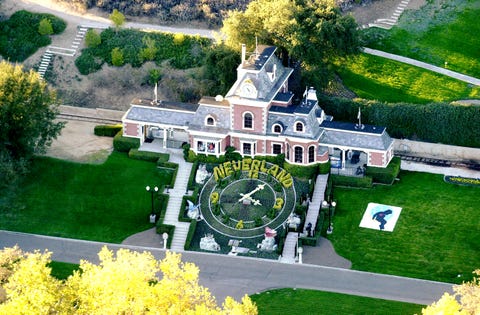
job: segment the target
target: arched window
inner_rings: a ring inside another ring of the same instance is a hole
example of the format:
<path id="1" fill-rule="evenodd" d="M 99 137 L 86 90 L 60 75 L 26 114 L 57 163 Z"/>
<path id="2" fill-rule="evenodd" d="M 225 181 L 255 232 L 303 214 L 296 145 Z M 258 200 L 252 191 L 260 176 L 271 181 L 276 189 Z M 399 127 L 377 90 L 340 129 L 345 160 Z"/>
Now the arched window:
<path id="1" fill-rule="evenodd" d="M 295 125 L 295 131 L 298 132 L 303 132 L 304 130 L 304 126 L 302 122 L 297 122 Z"/>
<path id="2" fill-rule="evenodd" d="M 282 133 L 282 126 L 279 124 L 274 124 L 273 127 L 273 133 Z"/>
<path id="3" fill-rule="evenodd" d="M 309 147 L 308 152 L 308 162 L 311 163 L 315 162 L 315 145 L 314 147 L 313 145 Z"/>
<path id="4" fill-rule="evenodd" d="M 210 126 L 214 126 L 215 124 L 215 119 L 211 116 L 207 116 L 206 121 L 206 125 Z"/>
<path id="5" fill-rule="evenodd" d="M 248 129 L 253 129 L 253 115 L 251 113 L 247 112 L 245 114 L 244 112 L 243 123 L 243 128 Z"/>
<path id="6" fill-rule="evenodd" d="M 297 146 L 294 149 L 294 159 L 295 163 L 303 163 L 303 147 Z"/>

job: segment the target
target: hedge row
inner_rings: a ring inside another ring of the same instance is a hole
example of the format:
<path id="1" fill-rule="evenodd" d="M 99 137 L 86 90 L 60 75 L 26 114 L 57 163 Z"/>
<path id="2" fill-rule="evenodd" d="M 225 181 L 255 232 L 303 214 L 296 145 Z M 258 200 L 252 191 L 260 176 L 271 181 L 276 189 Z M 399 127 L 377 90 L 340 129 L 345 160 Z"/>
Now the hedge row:
<path id="1" fill-rule="evenodd" d="M 113 146 L 115 151 L 122 152 L 128 152 L 132 149 L 138 149 L 140 146 L 140 140 L 137 138 L 125 137 L 122 135 L 122 131 L 119 131 L 115 136 L 113 142 Z"/>
<path id="2" fill-rule="evenodd" d="M 391 185 L 397 177 L 400 171 L 401 158 L 395 156 L 386 168 L 375 167 L 367 166 L 365 175 L 372 178 L 373 183 L 378 183 L 387 184 Z"/>
<path id="3" fill-rule="evenodd" d="M 122 124 L 117 124 L 115 125 L 98 125 L 94 127 L 94 134 L 98 136 L 114 137 L 114 136 L 122 130 Z"/>
<path id="4" fill-rule="evenodd" d="M 184 250 L 189 250 L 192 241 L 196 230 L 197 222 L 196 220 L 191 220 L 184 247 Z"/>
<path id="5" fill-rule="evenodd" d="M 321 106 L 329 115 L 333 115 L 337 121 L 356 121 L 359 107 L 361 110 L 362 122 L 366 124 L 385 126 L 389 134 L 393 137 L 436 143 L 470 147 L 480 148 L 480 106 L 440 103 L 420 104 L 398 103 L 387 103 L 357 99 L 352 100 L 344 98 L 323 97 L 320 101 Z"/>
<path id="6" fill-rule="evenodd" d="M 318 216 L 316 225 L 314 233 L 314 235 L 310 237 L 301 237 L 300 240 L 302 245 L 307 246 L 317 246 L 319 240 L 322 235 L 322 232 L 325 219 L 325 213 L 324 211 L 320 211 Z"/>
<path id="7" fill-rule="evenodd" d="M 372 179 L 371 177 L 354 177 L 344 176 L 333 174 L 329 175 L 332 179 L 332 184 L 335 186 L 345 186 L 350 187 L 367 188 L 371 188 L 373 184 Z"/>

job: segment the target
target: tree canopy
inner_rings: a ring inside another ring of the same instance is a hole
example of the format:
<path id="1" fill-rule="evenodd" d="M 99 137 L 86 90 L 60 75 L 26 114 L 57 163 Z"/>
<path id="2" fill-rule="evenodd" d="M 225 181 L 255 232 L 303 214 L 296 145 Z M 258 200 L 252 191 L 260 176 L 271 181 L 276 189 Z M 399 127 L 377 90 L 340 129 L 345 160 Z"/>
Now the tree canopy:
<path id="1" fill-rule="evenodd" d="M 475 275 L 472 281 L 463 283 L 462 285 L 454 286 L 454 290 L 455 294 L 453 296 L 448 293 L 444 294 L 439 301 L 433 303 L 422 310 L 422 315 L 435 315 L 439 314 L 450 315 L 469 315 L 480 314 L 480 277 L 480 269 L 473 271 Z"/>
<path id="2" fill-rule="evenodd" d="M 125 16 L 120 12 L 116 9 L 114 9 L 112 13 L 109 16 L 109 18 L 113 23 L 117 29 L 121 27 L 125 22 Z"/>
<path id="3" fill-rule="evenodd" d="M 221 307 L 217 306 L 215 299 L 206 288 L 199 285 L 198 280 L 199 269 L 192 263 L 182 262 L 180 255 L 168 251 L 164 260 L 158 261 L 148 252 L 139 253 L 123 249 L 118 250 L 116 254 L 104 247 L 99 254 L 100 264 L 95 264 L 82 260 L 78 271 L 64 281 L 56 279 L 50 275 L 51 270 L 48 266 L 51 253 L 23 253 L 17 248 L 0 250 L 0 283 L 4 296 L 2 301 L 0 290 L 0 314 L 174 314 L 257 314 L 257 308 L 247 295 L 240 304 L 228 296 Z M 161 273 L 162 277 L 157 276 Z"/>
<path id="4" fill-rule="evenodd" d="M 58 112 L 55 93 L 49 90 L 46 83 L 32 70 L 26 73 L 20 65 L 13 65 L 3 60 L 0 64 L 0 125 L 2 129 L 0 136 L 0 182 L 3 184 L 16 175 L 21 165 L 36 153 L 44 153 L 46 148 L 60 132 L 65 123 L 54 121 Z"/>
<path id="5" fill-rule="evenodd" d="M 238 50 L 241 43 L 245 43 L 250 50 L 254 49 L 255 42 L 274 45 L 287 52 L 290 57 L 301 62 L 304 69 L 311 73 L 325 71 L 330 63 L 338 57 L 344 57 L 360 51 L 360 35 L 357 24 L 351 15 L 342 15 L 334 0 L 255 0 L 250 3 L 245 11 L 230 11 L 228 16 L 225 20 L 222 32 L 225 36 L 225 45 Z"/>

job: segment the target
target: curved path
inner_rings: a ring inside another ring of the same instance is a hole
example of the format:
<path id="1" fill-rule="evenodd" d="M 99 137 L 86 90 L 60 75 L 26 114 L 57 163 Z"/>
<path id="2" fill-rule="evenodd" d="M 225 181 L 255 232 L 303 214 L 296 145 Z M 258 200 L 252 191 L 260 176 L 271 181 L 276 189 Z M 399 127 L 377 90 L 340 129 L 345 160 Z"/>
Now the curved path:
<path id="1" fill-rule="evenodd" d="M 231 296 L 238 300 L 245 294 L 252 294 L 269 289 L 286 287 L 303 288 L 350 294 L 420 304 L 430 304 L 440 298 L 444 292 L 452 293 L 452 284 L 409 278 L 356 271 L 344 269 L 303 264 L 285 264 L 274 261 L 195 252 L 182 252 L 183 260 L 195 263 L 200 268 L 200 284 L 206 286 L 219 301 L 223 301 L 226 296 Z M 97 254 L 104 245 L 112 249 L 126 248 L 138 251 L 149 251 L 158 259 L 162 259 L 165 255 L 165 251 L 157 248 L 113 244 L 61 238 L 5 231 L 0 231 L 0 248 L 13 246 L 17 243 L 24 251 L 42 250 L 47 249 L 52 252 L 52 260 L 74 263 L 79 263 L 80 259 L 85 259 L 97 264 L 98 260 Z"/>

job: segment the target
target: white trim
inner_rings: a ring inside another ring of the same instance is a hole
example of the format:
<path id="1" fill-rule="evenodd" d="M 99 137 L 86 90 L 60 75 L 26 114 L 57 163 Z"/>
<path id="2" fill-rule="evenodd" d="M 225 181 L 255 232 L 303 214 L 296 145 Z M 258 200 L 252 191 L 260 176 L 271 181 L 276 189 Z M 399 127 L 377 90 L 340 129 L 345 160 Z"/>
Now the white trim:
<path id="1" fill-rule="evenodd" d="M 282 125 L 278 123 L 274 123 L 272 126 L 272 128 L 271 132 L 275 134 L 281 134 L 283 133 L 283 129 Z M 278 126 L 280 127 L 280 132 L 275 132 L 275 127 Z"/>
<path id="2" fill-rule="evenodd" d="M 292 146 L 293 150 L 293 162 L 297 164 L 304 164 L 305 158 L 305 148 L 303 146 L 299 145 L 298 146 L 297 144 Z M 301 162 L 297 162 L 295 161 L 296 159 L 296 154 L 295 150 L 297 147 L 302 149 L 302 160 Z"/>
<path id="3" fill-rule="evenodd" d="M 244 111 L 242 114 L 242 129 L 245 130 L 255 130 L 255 115 L 250 111 Z M 251 115 L 251 119 L 252 127 L 245 127 L 245 117 L 248 113 L 249 114 Z"/>
<path id="4" fill-rule="evenodd" d="M 305 123 L 301 121 L 298 120 L 294 122 L 294 132 L 297 133 L 305 133 Z M 302 128 L 302 130 L 300 131 L 297 130 L 297 125 L 300 124 L 301 124 Z"/>
<path id="5" fill-rule="evenodd" d="M 285 153 L 285 149 L 283 143 L 279 143 L 271 142 L 270 145 L 270 151 L 269 155 L 276 155 L 279 153 L 274 153 L 273 150 L 274 145 L 280 145 L 280 152 L 279 154 Z"/>
<path id="6" fill-rule="evenodd" d="M 210 114 L 209 114 L 205 117 L 204 124 L 206 126 L 216 126 L 217 121 L 216 121 L 215 117 Z M 208 120 L 211 119 L 213 120 L 213 124 L 208 124 Z"/>
<path id="7" fill-rule="evenodd" d="M 241 155 L 243 156 L 247 156 L 254 157 L 256 154 L 256 141 L 246 141 L 240 140 L 240 150 L 239 150 Z M 244 150 L 243 145 L 245 144 L 250 144 L 251 146 L 251 153 L 249 154 L 244 154 Z"/>

